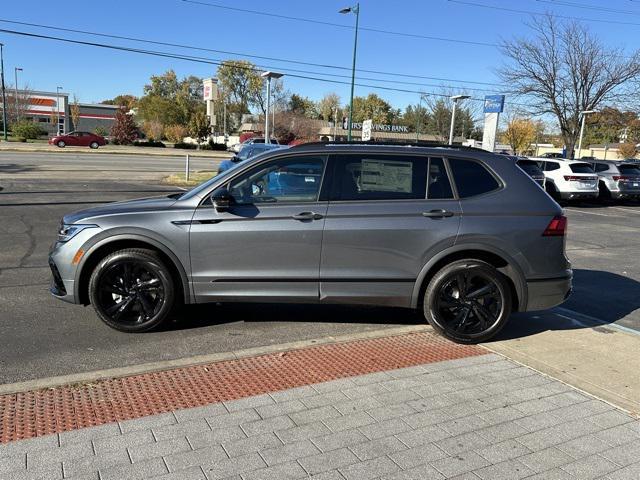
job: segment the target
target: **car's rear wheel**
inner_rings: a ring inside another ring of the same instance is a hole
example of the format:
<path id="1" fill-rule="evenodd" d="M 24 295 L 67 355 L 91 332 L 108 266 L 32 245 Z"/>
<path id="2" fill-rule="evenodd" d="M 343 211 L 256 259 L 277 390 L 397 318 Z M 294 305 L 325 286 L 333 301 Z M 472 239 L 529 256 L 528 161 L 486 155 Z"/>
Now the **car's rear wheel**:
<path id="1" fill-rule="evenodd" d="M 157 254 L 153 250 L 139 249 L 126 249 L 112 253 L 99 262 L 92 274 L 89 283 L 89 293 L 90 301 L 101 320 L 114 329 L 126 332 L 142 332 L 155 328 L 167 319 L 173 309 L 175 296 L 175 286 L 170 271 Z"/>
<path id="2" fill-rule="evenodd" d="M 89 146 L 93 149 L 97 149 L 99 146 L 98 142 L 94 141 L 92 142 L 91 142 Z"/>
<path id="3" fill-rule="evenodd" d="M 429 323 L 437 332 L 458 343 L 476 343 L 485 341 L 497 334 L 504 326 L 508 320 L 512 309 L 512 297 L 509 285 L 504 275 L 488 263 L 477 260 L 469 259 L 454 262 L 444 267 L 434 275 L 426 288 L 423 299 L 424 316 Z"/>
<path id="4" fill-rule="evenodd" d="M 599 182 L 599 186 L 598 184 L 599 189 L 598 200 L 603 203 L 607 204 L 608 203 L 612 203 L 613 199 L 611 193 L 607 187 L 606 186 L 604 182 Z"/>
<path id="5" fill-rule="evenodd" d="M 57 145 L 59 148 L 63 148 L 67 145 L 66 144 L 63 140 L 59 140 L 57 143 Z"/>

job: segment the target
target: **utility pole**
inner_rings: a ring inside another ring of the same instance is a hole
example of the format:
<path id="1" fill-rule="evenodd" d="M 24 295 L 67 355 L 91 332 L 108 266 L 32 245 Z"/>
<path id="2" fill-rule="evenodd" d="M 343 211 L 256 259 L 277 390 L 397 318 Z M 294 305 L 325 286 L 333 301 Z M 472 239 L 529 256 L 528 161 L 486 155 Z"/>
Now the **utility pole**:
<path id="1" fill-rule="evenodd" d="M 3 54 L 3 50 L 4 44 L 0 43 L 0 69 L 1 87 L 2 93 L 3 115 L 3 132 L 4 142 L 8 141 L 7 122 L 7 112 L 6 97 L 5 86 L 4 73 Z"/>
<path id="2" fill-rule="evenodd" d="M 23 72 L 23 69 L 18 67 L 14 67 L 15 82 L 14 87 L 15 96 L 16 116 L 16 121 L 20 121 L 19 114 L 19 110 L 18 91 L 18 76 L 17 72 L 19 71 Z"/>

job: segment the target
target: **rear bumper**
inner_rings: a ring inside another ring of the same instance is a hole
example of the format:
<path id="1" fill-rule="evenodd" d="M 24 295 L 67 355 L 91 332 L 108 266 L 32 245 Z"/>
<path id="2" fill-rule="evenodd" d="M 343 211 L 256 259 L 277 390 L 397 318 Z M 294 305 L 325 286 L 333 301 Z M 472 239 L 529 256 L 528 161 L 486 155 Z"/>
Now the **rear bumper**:
<path id="1" fill-rule="evenodd" d="M 567 275 L 558 278 L 527 280 L 528 299 L 526 311 L 536 311 L 549 309 L 562 303 L 568 298 L 572 290 L 572 273 L 569 269 Z"/>
<path id="2" fill-rule="evenodd" d="M 630 190 L 626 191 L 622 190 L 620 191 L 611 191 L 611 197 L 614 199 L 637 198 L 640 198 L 640 190 Z"/>
<path id="3" fill-rule="evenodd" d="M 598 191 L 568 191 L 570 192 L 565 191 L 559 193 L 561 199 L 565 200 L 588 199 L 594 199 L 598 197 L 599 193 Z"/>

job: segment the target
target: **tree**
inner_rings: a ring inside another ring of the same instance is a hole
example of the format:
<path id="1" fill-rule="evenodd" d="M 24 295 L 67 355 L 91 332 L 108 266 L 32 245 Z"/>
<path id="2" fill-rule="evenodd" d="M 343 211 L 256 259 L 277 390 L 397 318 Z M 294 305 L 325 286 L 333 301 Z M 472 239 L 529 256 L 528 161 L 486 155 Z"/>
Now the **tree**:
<path id="1" fill-rule="evenodd" d="M 622 143 L 619 147 L 618 152 L 618 156 L 621 158 L 635 158 L 637 151 L 636 145 L 633 143 Z"/>
<path id="2" fill-rule="evenodd" d="M 453 101 L 446 95 L 442 96 L 429 96 L 424 98 L 429 113 L 427 127 L 425 132 L 433 135 L 440 141 L 448 141 L 450 129 L 453 105 Z M 471 108 L 457 104 L 454 131 L 454 136 L 462 135 L 465 139 L 470 137 L 475 128 L 475 122 Z"/>
<path id="3" fill-rule="evenodd" d="M 174 143 L 178 143 L 182 142 L 184 138 L 188 135 L 188 129 L 182 125 L 175 124 L 165 127 L 165 135 L 169 141 Z"/>
<path id="4" fill-rule="evenodd" d="M 188 128 L 189 135 L 196 140 L 199 144 L 203 142 L 205 138 L 209 136 L 209 124 L 205 112 L 196 112 L 191 118 Z"/>
<path id="5" fill-rule="evenodd" d="M 121 94 L 109 100 L 105 100 L 100 103 L 108 105 L 114 105 L 124 107 L 129 111 L 135 107 L 138 100 L 138 97 L 128 94 Z"/>
<path id="6" fill-rule="evenodd" d="M 630 111 L 622 111 L 616 108 L 610 107 L 604 107 L 597 112 L 587 116 L 585 122 L 585 131 L 583 145 L 598 144 L 606 144 L 624 141 L 624 136 L 631 139 L 638 136 L 640 123 L 637 113 Z"/>
<path id="7" fill-rule="evenodd" d="M 394 116 L 394 111 L 390 104 L 372 92 L 366 97 L 354 97 L 353 106 L 353 121 L 359 123 L 371 118 L 374 124 L 390 124 Z"/>
<path id="8" fill-rule="evenodd" d="M 250 62 L 241 60 L 231 60 L 223 62 L 218 68 L 217 75 L 220 84 L 229 99 L 230 103 L 237 105 L 237 113 L 243 114 L 250 112 L 249 107 L 255 100 L 258 91 L 261 91 L 264 82 L 254 64 Z"/>
<path id="9" fill-rule="evenodd" d="M 297 94 L 292 94 L 289 100 L 288 110 L 292 113 L 299 115 L 305 116 L 309 118 L 317 118 L 318 114 L 317 109 L 317 105 L 310 99 L 306 97 L 301 96 Z"/>
<path id="10" fill-rule="evenodd" d="M 340 110 L 341 98 L 335 93 L 329 93 L 324 96 L 318 103 L 317 107 L 318 111 L 320 117 L 326 121 L 334 121 L 336 111 L 338 111 L 338 117 L 342 117 Z"/>
<path id="11" fill-rule="evenodd" d="M 31 105 L 32 90 L 26 85 L 16 93 L 14 86 L 9 85 L 6 90 L 7 111 L 8 123 L 10 125 L 17 122 L 22 119 L 24 119 Z"/>
<path id="12" fill-rule="evenodd" d="M 39 125 L 31 121 L 21 120 L 11 126 L 11 130 L 13 135 L 21 139 L 37 139 L 43 132 Z"/>
<path id="13" fill-rule="evenodd" d="M 119 108 L 115 115 L 114 122 L 111 129 L 111 135 L 113 138 L 113 143 L 123 145 L 132 144 L 138 135 L 137 127 L 132 116 L 128 114 L 125 108 Z"/>
<path id="14" fill-rule="evenodd" d="M 164 130 L 164 126 L 161 122 L 154 120 L 148 120 L 143 123 L 142 129 L 143 131 L 150 141 L 160 141 L 162 138 Z"/>
<path id="15" fill-rule="evenodd" d="M 78 100 L 76 96 L 74 94 L 72 105 L 71 103 L 70 109 L 71 117 L 73 125 L 74 130 L 78 130 L 79 128 L 80 114 L 80 108 Z"/>
<path id="16" fill-rule="evenodd" d="M 429 111 L 425 106 L 419 104 L 417 105 L 409 105 L 402 116 L 401 123 L 406 126 L 412 131 L 418 131 L 423 134 L 427 132 L 428 127 L 431 122 Z"/>
<path id="17" fill-rule="evenodd" d="M 158 122 L 163 125 L 176 124 L 187 125 L 194 113 L 204 108 L 202 101 L 202 81 L 198 77 L 192 76 L 186 77 L 180 80 L 172 69 L 161 75 L 150 77 L 150 83 L 144 86 L 145 95 L 137 101 L 137 114 L 142 120 Z"/>
<path id="18" fill-rule="evenodd" d="M 509 120 L 507 127 L 503 135 L 503 141 L 511 146 L 512 151 L 516 155 L 523 154 L 529 147 L 536 137 L 536 125 L 532 120 L 516 117 Z"/>
<path id="19" fill-rule="evenodd" d="M 518 94 L 527 97 L 535 115 L 551 114 L 556 118 L 568 153 L 573 151 L 579 134 L 580 112 L 598 109 L 602 104 L 619 99 L 633 80 L 640 76 L 640 54 L 637 50 L 630 56 L 620 48 L 607 48 L 584 26 L 576 22 L 560 22 L 551 15 L 534 17 L 530 24 L 534 34 L 533 38 L 517 38 L 503 42 L 502 50 L 508 61 L 498 72 L 504 83 Z"/>

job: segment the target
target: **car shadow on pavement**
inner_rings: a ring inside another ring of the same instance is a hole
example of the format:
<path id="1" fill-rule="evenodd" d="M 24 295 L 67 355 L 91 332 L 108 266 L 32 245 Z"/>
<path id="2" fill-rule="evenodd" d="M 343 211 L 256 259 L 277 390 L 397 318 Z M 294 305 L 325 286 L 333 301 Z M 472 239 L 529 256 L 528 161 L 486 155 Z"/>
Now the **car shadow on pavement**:
<path id="1" fill-rule="evenodd" d="M 208 304 L 183 306 L 175 315 L 173 319 L 164 326 L 161 330 L 179 330 L 197 328 L 237 322 L 297 322 L 390 325 L 417 325 L 425 323 L 424 317 L 415 311 L 407 309 L 363 306 L 324 305 L 312 304 L 248 303 L 228 303 L 226 304 Z"/>
<path id="2" fill-rule="evenodd" d="M 606 324 L 617 322 L 640 308 L 640 282 L 627 276 L 599 270 L 574 269 L 573 292 L 569 299 L 561 305 L 562 311 L 553 310 L 540 312 L 520 313 L 514 314 L 507 325 L 492 341 L 498 341 L 525 337 L 551 330 L 565 330 L 591 328 Z M 625 319 L 625 326 L 640 331 L 640 315 L 635 318 Z M 578 321 L 572 321 L 570 312 L 577 312 Z M 596 318 L 600 323 L 588 321 Z"/>

